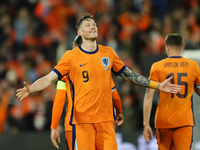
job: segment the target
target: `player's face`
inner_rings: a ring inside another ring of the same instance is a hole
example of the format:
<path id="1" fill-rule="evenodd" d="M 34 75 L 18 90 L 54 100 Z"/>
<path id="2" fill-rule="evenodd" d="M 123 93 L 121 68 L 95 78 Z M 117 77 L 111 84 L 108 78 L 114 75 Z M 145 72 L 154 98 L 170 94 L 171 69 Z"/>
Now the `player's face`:
<path id="1" fill-rule="evenodd" d="M 96 25 L 96 24 L 93 19 L 87 18 L 89 19 L 85 19 L 82 23 L 80 27 L 79 33 L 80 37 L 81 35 L 83 39 L 92 40 L 96 40 L 96 39 L 98 35 L 98 29 Z"/>

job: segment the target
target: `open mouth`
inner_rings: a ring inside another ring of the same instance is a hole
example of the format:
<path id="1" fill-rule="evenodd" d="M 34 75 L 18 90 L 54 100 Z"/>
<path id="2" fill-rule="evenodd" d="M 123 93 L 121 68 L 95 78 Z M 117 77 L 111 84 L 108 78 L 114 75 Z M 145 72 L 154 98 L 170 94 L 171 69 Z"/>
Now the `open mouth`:
<path id="1" fill-rule="evenodd" d="M 92 31 L 89 33 L 96 33 L 96 31 Z"/>

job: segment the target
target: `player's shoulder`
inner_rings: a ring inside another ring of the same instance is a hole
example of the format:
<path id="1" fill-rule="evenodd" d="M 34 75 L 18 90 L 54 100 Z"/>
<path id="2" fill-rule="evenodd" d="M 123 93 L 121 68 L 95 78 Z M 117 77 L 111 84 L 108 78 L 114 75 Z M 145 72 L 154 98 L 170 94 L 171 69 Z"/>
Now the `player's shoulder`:
<path id="1" fill-rule="evenodd" d="M 66 50 L 64 54 L 65 55 L 63 56 L 68 55 L 71 53 L 71 50 Z"/>
<path id="2" fill-rule="evenodd" d="M 185 57 L 182 57 L 183 60 L 184 58 L 184 60 L 189 62 L 198 63 L 196 61 Z"/>
<path id="3" fill-rule="evenodd" d="M 76 47 L 71 50 L 68 50 L 70 54 L 71 53 L 77 53 L 75 52 L 79 51 L 79 47 Z"/>
<path id="4" fill-rule="evenodd" d="M 69 56 L 77 53 L 78 51 L 78 47 L 76 47 L 71 50 L 67 50 L 64 55 L 65 55 Z"/>
<path id="5" fill-rule="evenodd" d="M 99 49 L 102 50 L 108 50 L 113 51 L 113 49 L 111 47 L 102 45 L 100 44 L 98 44 Z"/>
<path id="6" fill-rule="evenodd" d="M 164 58 L 164 59 L 154 62 L 151 67 L 151 70 L 160 70 L 164 65 L 162 64 L 164 64 L 168 61 L 167 58 Z"/>
<path id="7" fill-rule="evenodd" d="M 157 66 L 162 64 L 166 62 L 167 60 L 168 62 L 167 58 L 165 58 L 163 59 L 153 63 L 154 66 Z"/>
<path id="8" fill-rule="evenodd" d="M 183 60 L 191 65 L 196 66 L 197 65 L 198 67 L 198 62 L 194 60 L 188 58 L 182 57 Z"/>

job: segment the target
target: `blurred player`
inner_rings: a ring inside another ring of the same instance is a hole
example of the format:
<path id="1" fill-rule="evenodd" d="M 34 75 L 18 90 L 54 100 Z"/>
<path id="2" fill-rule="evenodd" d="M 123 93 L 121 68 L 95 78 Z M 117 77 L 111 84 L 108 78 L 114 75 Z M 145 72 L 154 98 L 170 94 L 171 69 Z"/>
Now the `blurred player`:
<path id="1" fill-rule="evenodd" d="M 165 92 L 176 93 L 182 89 L 180 86 L 170 83 L 171 78 L 167 79 L 161 83 L 150 80 L 143 76 L 132 71 L 126 67 L 122 61 L 111 47 L 104 46 L 96 43 L 98 32 L 94 18 L 90 14 L 86 14 L 76 22 L 77 34 L 82 37 L 82 44 L 72 50 L 68 50 L 63 56 L 58 63 L 50 73 L 34 82 L 32 85 L 28 86 L 26 82 L 24 82 L 25 87 L 17 90 L 16 96 L 21 100 L 26 97 L 31 93 L 43 90 L 51 84 L 67 74 L 69 74 L 72 83 L 73 97 L 72 112 L 70 118 L 70 124 L 73 124 L 73 134 L 76 138 L 76 148 L 80 149 L 91 150 L 95 149 L 99 150 L 103 149 L 116 150 L 117 146 L 114 126 L 113 122 L 115 117 L 111 89 L 111 70 L 115 75 L 119 75 L 126 80 L 138 85 L 151 88 L 158 89 Z"/>
<path id="2" fill-rule="evenodd" d="M 60 134 L 57 130 L 57 126 L 61 116 L 62 112 L 65 102 L 65 98 L 67 95 L 67 106 L 65 120 L 65 133 L 66 137 L 67 147 L 68 150 L 72 150 L 72 127 L 73 126 L 69 125 L 71 111 L 72 105 L 72 100 L 70 86 L 70 80 L 68 75 L 65 75 L 61 80 L 57 81 L 57 91 L 56 96 L 54 102 L 52 115 L 51 132 L 51 137 L 52 143 L 58 150 L 59 148 L 57 142 L 59 143 L 61 142 L 60 138 Z M 116 121 L 117 125 L 121 125 L 123 122 L 124 118 L 122 113 L 121 100 L 121 99 L 116 89 L 113 80 L 112 82 L 112 94 L 114 105 L 116 109 Z M 82 37 L 78 36 L 74 39 L 73 46 L 73 48 L 78 47 L 81 43 L 81 38 Z"/>
<path id="3" fill-rule="evenodd" d="M 193 102 L 192 97 L 194 90 L 200 97 L 200 69 L 197 62 L 189 59 L 181 57 L 181 53 L 184 47 L 182 41 L 182 37 L 178 34 L 173 33 L 167 36 L 165 40 L 165 44 L 166 52 L 169 57 L 153 64 L 150 71 L 150 75 L 149 79 L 159 82 L 161 82 L 170 77 L 173 76 L 173 79 L 170 81 L 174 84 L 178 84 L 182 86 L 183 90 L 176 94 L 172 94 L 166 93 L 159 91 L 159 100 L 156 113 L 155 120 L 155 127 L 157 130 L 157 138 L 159 150 L 173 150 L 171 149 L 180 150 L 188 150 L 192 148 L 193 134 L 194 119 L 193 110 Z M 150 138 L 153 138 L 152 130 L 149 124 L 153 98 L 155 91 L 154 89 L 147 89 L 144 100 L 143 110 L 144 112 L 144 125 L 143 136 L 146 141 L 150 142 Z"/>

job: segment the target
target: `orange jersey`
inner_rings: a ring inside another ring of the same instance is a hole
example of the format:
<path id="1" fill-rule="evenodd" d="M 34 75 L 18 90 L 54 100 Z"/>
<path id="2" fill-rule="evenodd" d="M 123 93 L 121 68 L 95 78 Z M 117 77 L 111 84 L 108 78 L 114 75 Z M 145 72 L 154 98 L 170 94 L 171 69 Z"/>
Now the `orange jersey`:
<path id="1" fill-rule="evenodd" d="M 62 79 L 57 82 L 57 93 L 55 98 L 53 107 L 52 118 L 51 129 L 57 129 L 57 126 L 62 113 L 63 108 L 65 103 L 65 99 L 67 95 L 67 106 L 65 118 L 65 131 L 72 131 L 72 127 L 69 123 L 70 121 L 70 117 L 72 106 L 72 99 L 70 86 L 69 82 L 69 78 L 68 75 L 67 75 L 62 78 Z M 122 113 L 122 111 L 121 98 L 120 98 L 118 93 L 115 87 L 113 80 L 111 80 L 111 86 L 113 87 L 111 91 L 112 91 L 113 100 L 116 111 L 118 114 Z"/>
<path id="2" fill-rule="evenodd" d="M 88 52 L 82 49 L 80 46 L 66 52 L 58 63 L 53 70 L 61 79 L 65 74 L 69 73 L 70 79 L 73 86 L 73 97 L 72 112 L 70 120 L 70 124 L 85 123 L 94 123 L 106 121 L 114 121 L 114 108 L 112 100 L 112 96 L 111 89 L 112 89 L 111 82 L 111 69 L 117 75 L 121 73 L 125 68 L 124 64 L 112 48 L 100 45 L 97 45 L 97 49 L 92 52 Z"/>
<path id="3" fill-rule="evenodd" d="M 155 120 L 155 127 L 158 128 L 172 128 L 184 126 L 189 125 L 194 126 L 193 103 L 192 97 L 193 95 L 194 90 L 194 86 L 196 86 L 200 88 L 200 69 L 197 62 L 196 61 L 185 58 L 179 57 L 169 57 L 153 64 L 151 69 L 150 72 L 150 79 L 158 82 L 162 82 L 167 78 L 171 76 L 175 77 L 171 80 L 171 83 L 177 84 L 182 86 L 182 90 L 178 93 L 176 94 L 166 93 L 159 91 L 159 100 L 156 113 Z"/>
<path id="4" fill-rule="evenodd" d="M 121 99 L 115 87 L 115 85 L 112 78 L 111 79 L 111 83 L 112 87 L 113 87 L 111 91 L 112 91 L 112 97 L 115 109 L 116 109 L 116 113 L 119 114 L 123 113 L 122 112 L 122 106 Z"/>

